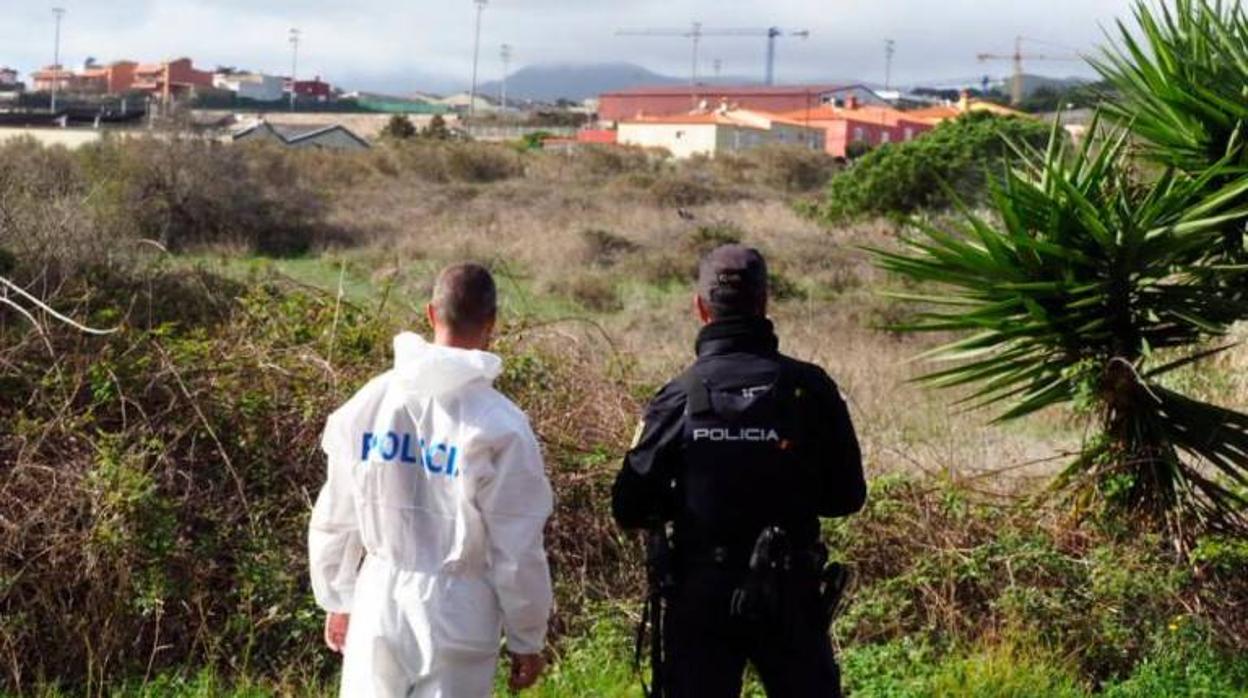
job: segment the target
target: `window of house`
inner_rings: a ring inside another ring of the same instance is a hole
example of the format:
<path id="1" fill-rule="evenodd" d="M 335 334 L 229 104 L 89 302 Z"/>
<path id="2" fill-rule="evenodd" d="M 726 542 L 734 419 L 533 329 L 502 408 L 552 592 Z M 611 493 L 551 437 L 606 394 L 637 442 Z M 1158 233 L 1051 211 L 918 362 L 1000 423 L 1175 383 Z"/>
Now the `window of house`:
<path id="1" fill-rule="evenodd" d="M 891 140 L 891 132 L 887 131 L 881 132 L 881 143 L 889 143 Z"/>
<path id="2" fill-rule="evenodd" d="M 913 128 L 906 127 L 904 131 L 904 140 L 908 141 L 913 139 L 914 133 Z"/>
<path id="3" fill-rule="evenodd" d="M 853 132 L 854 136 L 853 140 L 858 141 L 865 141 L 865 130 L 861 127 L 855 127 Z"/>

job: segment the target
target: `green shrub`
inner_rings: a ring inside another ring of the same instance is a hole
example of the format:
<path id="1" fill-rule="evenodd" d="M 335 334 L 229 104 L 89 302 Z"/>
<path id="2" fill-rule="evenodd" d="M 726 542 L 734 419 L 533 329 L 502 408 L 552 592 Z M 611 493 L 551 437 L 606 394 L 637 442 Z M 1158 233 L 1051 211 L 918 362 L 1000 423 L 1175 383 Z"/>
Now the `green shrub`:
<path id="1" fill-rule="evenodd" d="M 743 158 L 752 165 L 752 175 L 761 183 L 772 188 L 790 192 L 809 192 L 823 187 L 836 170 L 836 161 L 826 153 L 795 145 L 774 145 L 747 151 Z"/>
<path id="2" fill-rule="evenodd" d="M 569 297 L 586 310 L 601 313 L 616 312 L 623 309 L 623 302 L 614 280 L 599 272 L 586 272 L 562 278 L 551 284 L 551 292 Z"/>
<path id="3" fill-rule="evenodd" d="M 1005 118 L 984 114 L 970 114 L 948 122 L 912 141 L 890 144 L 863 155 L 852 166 L 831 178 L 822 202 L 815 207 L 816 215 L 827 222 L 840 222 L 862 217 L 910 214 L 922 209 L 940 209 L 950 205 L 950 191 L 971 204 L 984 196 L 985 178 L 1001 170 L 1003 163 L 1010 159 L 1008 141 L 1044 146 L 1050 129 L 1039 122 L 1021 118 Z"/>
<path id="4" fill-rule="evenodd" d="M 716 194 L 714 187 L 704 178 L 688 174 L 666 173 L 655 180 L 650 186 L 650 192 L 656 205 L 663 207 L 691 207 L 703 205 L 711 202 L 715 198 Z"/>
<path id="5" fill-rule="evenodd" d="M 620 261 L 624 256 L 635 253 L 641 249 L 640 245 L 626 238 L 609 231 L 594 228 L 581 231 L 580 237 L 585 249 L 585 258 L 587 262 L 600 266 L 609 267 Z"/>
<path id="6" fill-rule="evenodd" d="M 418 133 L 417 129 L 408 116 L 400 114 L 394 114 L 381 131 L 381 137 L 399 140 L 406 140 L 415 137 Z"/>
<path id="7" fill-rule="evenodd" d="M 698 225 L 695 229 L 686 235 L 683 246 L 688 255 L 694 258 L 694 263 L 704 255 L 720 246 L 740 243 L 745 235 L 744 230 L 734 223 L 728 222 L 717 222 Z"/>

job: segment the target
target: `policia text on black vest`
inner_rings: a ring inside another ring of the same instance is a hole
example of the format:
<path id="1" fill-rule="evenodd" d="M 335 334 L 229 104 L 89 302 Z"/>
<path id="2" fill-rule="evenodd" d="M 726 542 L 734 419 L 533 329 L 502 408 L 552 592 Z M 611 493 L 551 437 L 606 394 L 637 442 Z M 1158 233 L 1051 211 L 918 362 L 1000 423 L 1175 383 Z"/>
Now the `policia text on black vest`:
<path id="1" fill-rule="evenodd" d="M 698 336 L 696 363 L 654 397 L 613 489 L 613 512 L 620 526 L 650 530 L 651 596 L 653 695 L 674 698 L 723 698 L 739 696 L 746 662 L 754 664 L 770 698 L 824 698 L 841 695 L 839 673 L 826 627 L 840 580 L 819 540 L 819 518 L 845 516 L 862 508 L 866 494 L 859 447 L 848 412 L 835 384 L 821 368 L 780 355 L 771 322 L 762 318 L 737 318 L 709 323 Z"/>

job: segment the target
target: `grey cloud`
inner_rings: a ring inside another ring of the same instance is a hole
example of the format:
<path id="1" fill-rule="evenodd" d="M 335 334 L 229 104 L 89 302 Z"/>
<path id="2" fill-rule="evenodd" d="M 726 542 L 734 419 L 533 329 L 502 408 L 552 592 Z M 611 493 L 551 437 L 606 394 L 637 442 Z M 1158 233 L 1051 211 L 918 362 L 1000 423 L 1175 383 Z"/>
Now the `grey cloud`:
<path id="1" fill-rule="evenodd" d="M 686 27 L 697 18 L 709 27 L 781 27 L 811 29 L 810 40 L 784 39 L 779 46 L 778 71 L 782 79 L 800 81 L 850 77 L 882 81 L 884 38 L 898 40 L 894 74 L 899 82 L 1007 74 L 1008 63 L 979 64 L 974 56 L 981 51 L 1010 52 L 1015 34 L 1034 36 L 1063 46 L 1035 44 L 1029 50 L 1060 54 L 1091 50 L 1101 39 L 1100 25 L 1129 12 L 1130 0 L 1066 0 L 985 2 L 981 0 L 707 0 L 614 2 L 606 0 L 490 0 L 483 25 L 482 75 L 489 80 L 499 72 L 498 46 L 505 42 L 515 46 L 516 63 L 631 61 L 655 70 L 681 76 L 689 73 L 690 44 L 682 39 L 617 37 L 618 27 Z M 273 71 L 289 70 L 288 28 L 298 25 L 304 33 L 300 72 L 317 73 L 336 79 L 414 88 L 444 75 L 443 85 L 464 81 L 470 70 L 474 8 L 472 0 L 268 0 L 93 0 L 0 0 L 0 62 L 28 71 L 51 60 L 52 48 L 51 2 L 59 2 L 68 9 L 61 53 L 69 64 L 88 57 L 149 59 L 188 54 L 204 65 L 238 65 Z M 765 45 L 763 38 L 706 38 L 703 45 L 701 70 L 707 74 L 718 57 L 727 75 L 761 75 Z M 1089 73 L 1079 62 L 1031 63 L 1028 70 L 1058 75 Z"/>

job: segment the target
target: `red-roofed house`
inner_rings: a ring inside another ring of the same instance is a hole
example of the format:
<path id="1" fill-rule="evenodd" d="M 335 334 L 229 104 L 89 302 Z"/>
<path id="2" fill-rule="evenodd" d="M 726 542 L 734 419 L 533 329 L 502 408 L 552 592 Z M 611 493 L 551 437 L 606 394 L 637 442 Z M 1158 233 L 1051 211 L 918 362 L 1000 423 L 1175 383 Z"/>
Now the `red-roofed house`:
<path id="1" fill-rule="evenodd" d="M 132 88 L 136 91 L 145 92 L 158 98 L 165 103 L 192 95 L 199 90 L 212 90 L 214 82 L 213 73 L 195 69 L 190 58 L 181 58 L 156 64 L 143 64 L 136 67 Z"/>
<path id="2" fill-rule="evenodd" d="M 600 121 L 615 122 L 652 116 L 674 116 L 696 111 L 706 111 L 723 107 L 780 113 L 829 104 L 838 105 L 852 98 L 860 104 L 886 104 L 871 89 L 859 85 L 735 86 L 678 86 L 641 87 L 606 93 L 600 96 L 598 110 Z"/>
<path id="3" fill-rule="evenodd" d="M 887 143 L 908 141 L 933 128 L 935 124 L 929 120 L 912 118 L 908 113 L 885 106 L 869 105 L 858 105 L 851 100 L 842 107 L 826 106 L 813 109 L 792 111 L 782 115 L 788 119 L 824 130 L 826 152 L 835 157 L 846 158 L 852 143 L 860 143 L 873 148 Z"/>
<path id="4" fill-rule="evenodd" d="M 124 93 L 130 90 L 135 80 L 135 72 L 138 64 L 132 61 L 115 61 L 105 66 L 91 65 L 79 73 L 79 77 L 83 91 L 99 94 L 115 95 Z"/>

